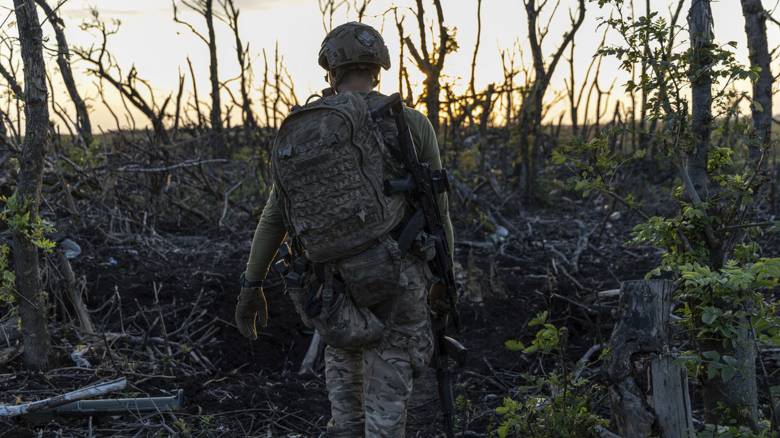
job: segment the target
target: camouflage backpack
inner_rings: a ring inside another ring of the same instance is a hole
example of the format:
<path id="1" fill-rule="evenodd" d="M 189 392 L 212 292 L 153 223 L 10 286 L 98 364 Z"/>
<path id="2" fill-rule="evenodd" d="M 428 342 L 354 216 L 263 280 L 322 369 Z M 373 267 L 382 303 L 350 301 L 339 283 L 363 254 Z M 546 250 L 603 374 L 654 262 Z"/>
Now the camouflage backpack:
<path id="1" fill-rule="evenodd" d="M 271 159 L 274 181 L 282 202 L 290 233 L 297 239 L 312 262 L 322 263 L 337 260 L 358 253 L 371 247 L 401 222 L 404 215 L 405 200 L 403 196 L 384 196 L 383 187 L 384 180 L 395 177 L 398 168 L 391 164 L 387 146 L 386 121 L 373 119 L 370 109 L 387 98 L 377 93 L 357 93 L 347 92 L 328 96 L 294 110 L 283 122 L 273 146 Z"/>

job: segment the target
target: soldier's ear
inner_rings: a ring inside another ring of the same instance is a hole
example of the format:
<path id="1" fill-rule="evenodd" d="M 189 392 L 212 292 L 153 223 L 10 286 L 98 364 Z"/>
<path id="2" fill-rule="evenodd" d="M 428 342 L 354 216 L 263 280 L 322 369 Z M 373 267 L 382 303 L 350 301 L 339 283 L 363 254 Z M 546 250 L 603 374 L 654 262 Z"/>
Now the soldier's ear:
<path id="1" fill-rule="evenodd" d="M 336 89 L 335 79 L 333 74 L 329 71 L 327 71 L 325 76 L 325 80 L 329 85 L 332 89 Z"/>

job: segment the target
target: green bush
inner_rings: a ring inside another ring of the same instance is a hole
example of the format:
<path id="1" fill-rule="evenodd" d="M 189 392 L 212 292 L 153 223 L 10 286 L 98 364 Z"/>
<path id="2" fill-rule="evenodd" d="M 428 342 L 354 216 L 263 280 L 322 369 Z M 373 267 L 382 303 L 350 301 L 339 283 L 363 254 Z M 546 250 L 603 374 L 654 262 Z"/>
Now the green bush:
<path id="1" fill-rule="evenodd" d="M 501 420 L 495 432 L 499 438 L 514 437 L 547 438 L 579 438 L 598 437 L 595 427 L 600 425 L 604 426 L 608 423 L 590 410 L 594 395 L 600 393 L 600 388 L 585 379 L 579 378 L 575 379 L 566 363 L 565 354 L 567 331 L 565 327 L 558 327 L 548 321 L 548 312 L 542 312 L 530 321 L 528 327 L 539 327 L 530 345 L 526 346 L 520 340 L 509 340 L 504 344 L 509 350 L 529 354 L 538 354 L 542 358 L 556 359 L 557 365 L 554 371 L 542 376 L 524 375 L 529 384 L 523 397 L 506 397 L 496 411 Z"/>

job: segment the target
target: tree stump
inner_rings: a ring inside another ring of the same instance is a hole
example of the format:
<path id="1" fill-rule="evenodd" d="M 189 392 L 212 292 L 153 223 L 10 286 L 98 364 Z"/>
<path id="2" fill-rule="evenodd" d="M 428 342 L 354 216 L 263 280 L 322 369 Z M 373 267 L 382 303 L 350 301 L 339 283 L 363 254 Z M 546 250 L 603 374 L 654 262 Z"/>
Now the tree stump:
<path id="1" fill-rule="evenodd" d="M 622 437 L 639 438 L 657 434 L 664 438 L 693 438 L 694 433 L 686 373 L 684 369 L 674 363 L 670 347 L 671 328 L 670 315 L 674 283 L 667 280 L 626 281 L 622 286 L 619 307 L 619 320 L 615 326 L 610 341 L 611 357 L 608 367 L 609 388 L 614 426 Z"/>

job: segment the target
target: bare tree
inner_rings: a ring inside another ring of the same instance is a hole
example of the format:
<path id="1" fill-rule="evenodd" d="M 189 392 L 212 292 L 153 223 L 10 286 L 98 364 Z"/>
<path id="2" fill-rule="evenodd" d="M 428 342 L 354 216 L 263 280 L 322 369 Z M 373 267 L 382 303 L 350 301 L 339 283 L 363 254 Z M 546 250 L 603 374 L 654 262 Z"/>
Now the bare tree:
<path id="1" fill-rule="evenodd" d="M 578 90 L 575 85 L 576 81 L 576 75 L 574 58 L 576 45 L 573 40 L 569 47 L 569 56 L 568 60 L 569 68 L 569 77 L 565 84 L 566 89 L 569 102 L 569 112 L 572 134 L 575 138 L 581 134 L 580 129 L 579 119 L 582 100 L 585 95 L 585 90 L 590 82 L 591 84 L 591 91 L 597 83 L 600 73 L 601 61 L 604 56 L 600 54 L 593 57 L 586 70 Z M 605 30 L 598 47 L 597 52 L 604 47 L 608 30 Z M 591 82 L 591 75 L 594 65 L 596 69 L 593 73 L 593 78 Z M 588 94 L 588 102 L 584 103 L 588 107 L 590 96 L 590 91 Z M 583 112 L 587 119 L 588 111 L 587 109 Z"/>
<path id="2" fill-rule="evenodd" d="M 22 110 L 22 104 L 24 97 L 22 89 L 17 78 L 21 69 L 20 62 L 15 55 L 16 51 L 14 40 L 3 33 L 0 37 L 0 42 L 4 47 L 3 53 L 8 63 L 7 68 L 0 58 L 0 75 L 4 80 L 4 90 L 0 95 L 3 99 L 0 111 L 0 148 L 3 152 L 0 162 L 5 162 L 13 153 L 18 154 L 22 143 L 20 122 L 22 117 L 13 118 L 12 114 L 21 114 Z"/>
<path id="3" fill-rule="evenodd" d="M 185 81 L 185 77 L 183 73 L 179 69 L 179 79 L 178 90 L 176 95 L 175 104 L 174 120 L 173 124 L 171 137 L 175 138 L 178 132 L 180 124 L 181 116 L 181 111 L 184 88 Z"/>
<path id="4" fill-rule="evenodd" d="M 273 65 L 273 71 L 270 70 L 268 57 L 264 48 L 263 53 L 263 57 L 265 62 L 263 78 L 263 83 L 261 89 L 261 97 L 265 121 L 265 126 L 277 128 L 289 109 L 298 104 L 298 99 L 296 95 L 291 75 L 284 64 L 284 60 L 279 51 L 279 47 L 277 42 L 274 52 Z"/>
<path id="5" fill-rule="evenodd" d="M 108 82 L 119 92 L 123 104 L 126 104 L 125 99 L 129 102 L 149 119 L 156 137 L 160 141 L 165 144 L 170 144 L 170 137 L 164 125 L 165 111 L 172 97 L 168 95 L 161 105 L 157 104 L 152 87 L 147 81 L 139 77 L 137 69 L 133 65 L 125 77 L 121 69 L 109 52 L 107 46 L 109 36 L 117 34 L 119 23 L 115 22 L 113 27 L 109 28 L 105 23 L 101 21 L 97 10 L 92 9 L 92 20 L 82 24 L 82 29 L 96 31 L 100 39 L 100 45 L 87 48 L 74 48 L 73 53 L 77 56 L 91 65 L 87 72 Z M 140 92 L 141 86 L 147 90 L 146 97 Z M 128 117 L 133 116 L 128 109 Z"/>
<path id="6" fill-rule="evenodd" d="M 710 0 L 693 0 L 688 15 L 688 19 L 691 48 L 691 63 L 690 67 L 691 85 L 691 130 L 693 138 L 693 151 L 687 164 L 687 170 L 698 196 L 705 201 L 709 196 L 709 179 L 707 171 L 707 165 L 710 146 L 710 139 L 712 128 L 712 90 L 713 80 L 710 66 L 712 62 L 712 47 L 714 38 L 713 23 Z"/>
<path id="7" fill-rule="evenodd" d="M 17 80 L 17 76 L 16 72 L 13 68 L 9 69 L 4 66 L 0 62 L 0 74 L 6 82 L 8 86 L 18 100 L 24 101 L 24 91 L 22 87 Z M 13 57 L 13 53 L 9 54 L 9 59 Z"/>
<path id="8" fill-rule="evenodd" d="M 173 20 L 177 23 L 181 24 L 187 27 L 202 41 L 207 45 L 209 52 L 209 76 L 211 87 L 211 107 L 210 116 L 211 128 L 215 135 L 215 146 L 220 148 L 224 145 L 222 139 L 222 113 L 220 93 L 221 88 L 219 79 L 218 68 L 217 46 L 215 33 L 214 22 L 215 18 L 220 18 L 215 14 L 213 6 L 214 0 L 181 0 L 181 4 L 200 15 L 204 18 L 207 28 L 207 35 L 204 35 L 191 24 L 179 18 L 178 11 L 175 0 L 172 2 L 173 8 Z"/>
<path id="9" fill-rule="evenodd" d="M 7 63 L 6 67 L 0 58 L 0 74 L 5 80 L 8 91 L 5 94 L 5 108 L 2 112 L 2 117 L 8 129 L 12 135 L 14 145 L 21 145 L 22 119 L 21 115 L 23 111 L 24 92 L 17 78 L 22 74 L 21 62 L 16 55 L 17 49 L 15 45 L 16 38 L 9 37 L 3 33 L 0 38 L 0 42 L 4 47 L 2 52 Z"/>
<path id="10" fill-rule="evenodd" d="M 44 154 L 51 141 L 47 98 L 46 72 L 43 54 L 42 32 L 35 3 L 23 0 L 14 0 L 14 4 L 24 69 L 24 96 L 25 130 L 18 182 L 15 195 L 17 204 L 29 218 L 30 224 L 38 219 L 41 197 Z M 38 249 L 26 231 L 18 228 L 14 233 L 14 256 L 17 291 L 22 298 L 20 306 L 24 344 L 24 363 L 29 369 L 42 370 L 48 368 L 48 357 L 51 344 L 47 326 L 47 299 L 42 287 L 39 269 Z"/>
<path id="11" fill-rule="evenodd" d="M 408 72 L 405 61 L 405 48 L 404 33 L 405 35 L 403 24 L 405 17 L 403 16 L 399 17 L 397 7 L 392 7 L 392 11 L 394 15 L 394 20 L 398 34 L 399 40 L 399 60 L 398 83 L 398 90 L 407 106 L 413 106 L 413 92 L 409 78 Z"/>
<path id="12" fill-rule="evenodd" d="M 205 123 L 205 119 L 201 110 L 199 97 L 197 85 L 196 77 L 192 63 L 189 57 L 187 57 L 187 62 L 192 84 L 193 92 L 193 102 L 192 106 L 196 113 L 196 124 L 198 128 L 202 128 Z"/>
<path id="13" fill-rule="evenodd" d="M 772 91 L 773 77 L 771 71 L 771 57 L 769 51 L 767 39 L 767 27 L 766 23 L 768 14 L 762 4 L 761 0 L 741 0 L 742 9 L 745 20 L 745 29 L 751 66 L 759 68 L 758 78 L 753 81 L 753 101 L 751 106 L 753 126 L 759 144 L 751 143 L 749 150 L 750 160 L 754 162 L 759 160 L 763 150 L 771 146 L 772 113 Z"/>
<path id="14" fill-rule="evenodd" d="M 270 126 L 271 120 L 270 108 L 271 108 L 270 102 L 269 77 L 269 64 L 266 50 L 263 48 L 262 52 L 264 65 L 263 70 L 263 78 L 262 85 L 260 90 L 261 94 L 261 100 L 263 109 L 264 121 L 264 126 Z"/>
<path id="15" fill-rule="evenodd" d="M 714 49 L 714 26 L 710 0 L 692 0 L 687 19 L 690 41 L 691 123 L 693 150 L 689 155 L 687 165 L 682 171 L 682 177 L 686 186 L 686 193 L 693 204 L 700 208 L 712 199 L 716 188 L 712 188 L 708 172 L 709 151 L 711 147 L 713 83 L 712 66 L 715 62 Z M 710 345 L 704 345 L 703 349 L 716 349 L 736 358 L 736 374 L 727 381 L 717 377 L 705 380 L 704 395 L 705 416 L 708 422 L 718 422 L 724 405 L 741 415 L 752 424 L 757 424 L 758 412 L 755 341 L 749 329 L 739 329 L 730 343 L 730 352 L 723 352 L 723 342 L 712 340 Z M 711 268 L 721 270 L 735 241 L 717 234 L 709 223 L 704 225 L 706 242 L 709 250 Z"/>
<path id="16" fill-rule="evenodd" d="M 228 25 L 233 33 L 235 41 L 237 59 L 240 71 L 239 76 L 239 83 L 241 98 L 240 106 L 242 110 L 242 119 L 245 126 L 250 129 L 257 127 L 256 119 L 252 107 L 252 103 L 249 91 L 251 83 L 251 62 L 248 56 L 249 52 L 249 44 L 244 45 L 240 36 L 238 23 L 240 10 L 235 7 L 234 0 L 222 0 L 222 6 L 224 10 Z"/>
<path id="17" fill-rule="evenodd" d="M 333 28 L 334 17 L 337 11 L 343 6 L 349 7 L 347 0 L 318 0 L 319 8 L 321 13 L 323 29 L 326 33 L 330 32 Z"/>
<path id="18" fill-rule="evenodd" d="M 475 80 L 476 66 L 477 58 L 480 46 L 481 38 L 482 23 L 481 14 L 482 4 L 482 0 L 477 0 L 477 10 L 476 14 L 477 18 L 477 27 L 476 40 L 473 52 L 470 73 L 469 86 L 469 90 L 473 99 L 476 100 Z"/>
<path id="19" fill-rule="evenodd" d="M 504 80 L 502 90 L 505 97 L 505 116 L 505 126 L 508 128 L 514 120 L 514 109 L 515 79 L 517 75 L 523 73 L 527 79 L 528 74 L 527 70 L 523 67 L 522 51 L 520 51 L 521 58 L 520 61 L 520 67 L 516 67 L 516 52 L 517 44 L 515 44 L 512 49 L 501 49 L 500 56 Z"/>
<path id="20" fill-rule="evenodd" d="M 358 22 L 362 22 L 366 12 L 367 8 L 369 7 L 373 0 L 353 0 L 352 6 L 355 11 L 357 15 Z"/>
<path id="21" fill-rule="evenodd" d="M 486 89 L 480 104 L 481 110 L 479 122 L 479 132 L 483 137 L 487 134 L 487 130 L 494 102 L 495 84 L 491 83 Z"/>
<path id="22" fill-rule="evenodd" d="M 408 48 L 419 69 L 425 76 L 425 101 L 428 118 L 433 126 L 434 130 L 438 133 L 439 127 L 440 98 L 441 86 L 440 79 L 447 54 L 457 50 L 457 44 L 449 29 L 444 25 L 444 15 L 440 0 L 433 0 L 437 15 L 438 43 L 434 43 L 429 51 L 427 42 L 425 16 L 425 12 L 422 0 L 416 0 L 416 6 L 415 15 L 417 19 L 419 35 L 419 50 L 409 36 L 404 37 L 405 44 Z"/>
<path id="23" fill-rule="evenodd" d="M 92 128 L 88 110 L 86 105 L 79 92 L 74 79 L 70 63 L 70 51 L 64 31 L 64 22 L 57 13 L 45 0 L 35 0 L 37 4 L 41 7 L 46 14 L 48 20 L 54 30 L 57 43 L 57 63 L 64 83 L 71 100 L 74 104 L 76 115 L 76 128 L 80 137 L 84 144 L 89 145 L 93 140 Z"/>
<path id="24" fill-rule="evenodd" d="M 563 40 L 551 56 L 545 56 L 542 48 L 550 30 L 550 23 L 561 1 L 555 3 L 549 21 L 545 24 L 540 23 L 540 16 L 548 2 L 543 0 L 537 4 L 537 0 L 524 0 L 533 65 L 534 79 L 521 107 L 519 117 L 519 135 L 521 154 L 521 167 L 516 174 L 525 176 L 518 181 L 524 180 L 524 196 L 526 203 L 530 203 L 534 192 L 536 170 L 535 157 L 542 142 L 541 127 L 543 116 L 543 100 L 550 83 L 551 78 L 564 52 L 573 39 L 584 20 L 586 11 L 585 0 L 578 0 L 578 11 L 576 15 L 570 14 L 570 30 L 563 35 Z"/>

